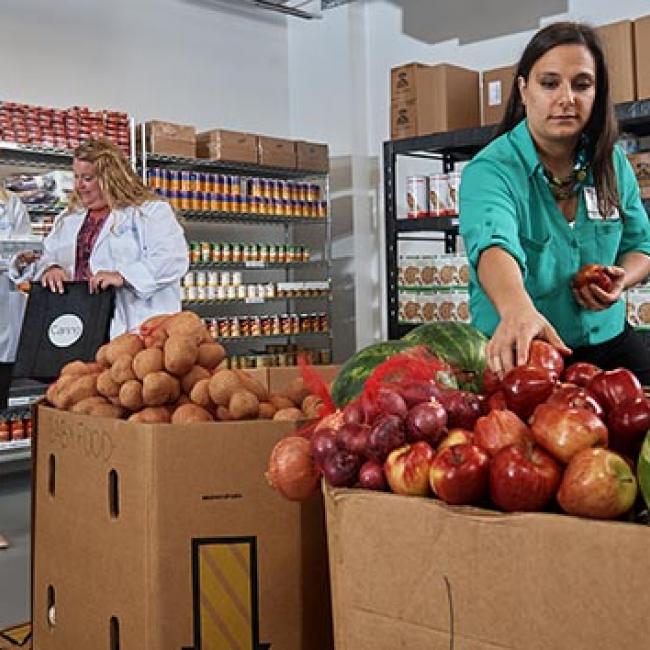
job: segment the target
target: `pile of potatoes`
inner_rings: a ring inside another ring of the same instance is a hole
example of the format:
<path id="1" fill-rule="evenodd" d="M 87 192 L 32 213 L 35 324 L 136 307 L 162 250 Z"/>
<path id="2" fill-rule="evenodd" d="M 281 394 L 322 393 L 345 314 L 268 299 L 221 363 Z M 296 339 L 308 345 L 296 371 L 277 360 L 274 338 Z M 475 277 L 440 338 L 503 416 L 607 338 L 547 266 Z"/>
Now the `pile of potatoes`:
<path id="1" fill-rule="evenodd" d="M 54 407 L 72 412 L 104 417 L 121 418 L 143 423 L 181 423 L 254 419 L 293 420 L 318 417 L 320 398 L 310 394 L 301 378 L 294 379 L 283 393 L 269 393 L 266 387 L 244 370 L 218 369 L 225 357 L 225 350 L 220 344 L 213 341 L 200 318 L 192 312 L 183 311 L 176 314 L 158 316 L 143 322 L 139 334 L 127 333 L 119 336 L 97 350 L 95 362 L 72 361 L 63 368 L 58 379 L 47 388 L 46 399 Z"/>

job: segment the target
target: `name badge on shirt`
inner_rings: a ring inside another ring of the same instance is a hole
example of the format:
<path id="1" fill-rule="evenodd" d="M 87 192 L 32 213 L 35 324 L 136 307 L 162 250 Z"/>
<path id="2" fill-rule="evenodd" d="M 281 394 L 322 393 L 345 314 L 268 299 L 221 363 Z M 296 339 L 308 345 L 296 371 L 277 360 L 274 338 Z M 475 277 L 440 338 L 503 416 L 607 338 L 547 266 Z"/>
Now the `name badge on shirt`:
<path id="1" fill-rule="evenodd" d="M 587 213 L 587 217 L 592 220 L 605 220 L 599 210 L 596 189 L 595 187 L 585 187 L 584 190 L 585 201 Z M 621 217 L 617 208 L 614 208 L 611 214 L 607 216 L 607 220 L 616 220 Z"/>

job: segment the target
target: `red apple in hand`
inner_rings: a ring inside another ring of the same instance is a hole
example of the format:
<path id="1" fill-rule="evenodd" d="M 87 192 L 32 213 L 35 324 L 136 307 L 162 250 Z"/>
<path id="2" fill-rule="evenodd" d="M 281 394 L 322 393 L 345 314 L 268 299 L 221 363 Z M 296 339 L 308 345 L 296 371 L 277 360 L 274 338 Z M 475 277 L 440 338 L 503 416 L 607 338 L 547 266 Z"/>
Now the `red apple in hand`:
<path id="1" fill-rule="evenodd" d="M 541 404 L 536 409 L 531 420 L 531 429 L 535 442 L 552 454 L 555 458 L 566 465 L 575 454 L 584 449 L 595 446 L 606 446 L 608 438 L 608 431 L 603 422 L 591 410 L 580 408 L 571 408 L 559 407 L 547 404 Z"/>
<path id="2" fill-rule="evenodd" d="M 537 405 L 545 401 L 552 393 L 554 383 L 548 370 L 528 365 L 514 367 L 505 376 L 502 382 L 502 388 L 508 408 L 525 420 L 531 415 Z"/>
<path id="3" fill-rule="evenodd" d="M 586 362 L 575 362 L 566 367 L 563 374 L 563 381 L 569 383 L 584 387 L 585 387 L 594 376 L 601 372 L 601 369 L 596 365 Z"/>
<path id="4" fill-rule="evenodd" d="M 636 376 L 630 371 L 624 368 L 618 368 L 607 371 L 602 371 L 590 380 L 587 387 L 595 396 L 598 401 L 607 413 L 618 405 L 644 396 L 642 387 Z"/>
<path id="5" fill-rule="evenodd" d="M 558 503 L 565 512 L 579 516 L 603 519 L 615 518 L 627 512 L 633 506 L 637 492 L 636 480 L 629 466 L 621 456 L 609 450 L 589 448 L 576 454 L 565 470 L 557 496 Z"/>
<path id="6" fill-rule="evenodd" d="M 587 264 L 580 268 L 578 272 L 574 276 L 572 283 L 573 287 L 579 290 L 590 284 L 594 284 L 607 293 L 611 291 L 614 285 L 612 278 L 609 275 L 605 266 L 598 264 Z"/>
<path id="7" fill-rule="evenodd" d="M 487 495 L 488 489 L 490 460 L 488 454 L 478 446 L 469 444 L 462 444 L 448 447 L 436 455 L 432 462 L 429 476 L 431 488 L 436 495 L 448 504 L 457 505 L 467 505 L 480 503 Z"/>
<path id="8" fill-rule="evenodd" d="M 419 496 L 426 496 L 429 492 L 429 474 L 430 466 L 435 454 L 430 445 L 425 442 L 421 441 L 409 445 L 405 445 L 394 450 L 389 454 L 384 464 L 384 473 L 391 490 L 397 494 Z"/>
<path id="9" fill-rule="evenodd" d="M 565 385 L 556 388 L 549 398 L 546 400 L 545 404 L 559 407 L 570 408 L 584 408 L 590 410 L 598 416 L 602 418 L 604 414 L 604 410 L 591 391 L 585 387 L 574 385 Z"/>
<path id="10" fill-rule="evenodd" d="M 466 429 L 458 428 L 453 428 L 448 431 L 447 434 L 437 446 L 436 453 L 438 454 L 443 450 L 454 445 L 469 444 L 473 444 L 474 440 L 474 432 Z"/>
<path id="11" fill-rule="evenodd" d="M 490 456 L 494 456 L 500 449 L 509 445 L 530 442 L 532 438 L 529 428 L 516 414 L 508 410 L 495 410 L 478 419 L 474 428 L 475 436 L 474 443 L 486 450 Z"/>
<path id="12" fill-rule="evenodd" d="M 522 511 L 538 511 L 544 508 L 554 496 L 561 479 L 561 470 L 559 465 L 549 454 L 537 447 L 530 445 L 511 445 L 500 450 L 492 460 L 490 468 L 490 495 L 496 506 L 507 512 Z"/>
<path id="13" fill-rule="evenodd" d="M 553 380 L 558 380 L 564 369 L 564 360 L 560 352 L 551 344 L 542 340 L 536 339 L 531 342 L 527 365 L 544 369 L 548 371 Z"/>

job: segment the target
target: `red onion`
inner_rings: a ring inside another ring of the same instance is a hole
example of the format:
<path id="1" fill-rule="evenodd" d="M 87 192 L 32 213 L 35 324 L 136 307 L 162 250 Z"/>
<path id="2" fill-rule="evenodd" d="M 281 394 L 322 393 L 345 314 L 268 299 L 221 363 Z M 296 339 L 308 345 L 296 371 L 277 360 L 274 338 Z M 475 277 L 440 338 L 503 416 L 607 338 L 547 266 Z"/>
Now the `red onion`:
<path id="1" fill-rule="evenodd" d="M 439 400 L 447 412 L 448 422 L 448 428 L 459 428 L 472 429 L 476 420 L 481 414 L 481 403 L 477 396 L 471 392 L 460 390 L 450 389 L 442 393 Z"/>
<path id="2" fill-rule="evenodd" d="M 399 392 L 409 408 L 419 403 L 428 401 L 432 397 L 437 399 L 444 390 L 433 380 L 418 380 L 404 385 L 399 388 Z"/>
<path id="3" fill-rule="evenodd" d="M 434 399 L 414 405 L 409 411 L 406 420 L 406 437 L 408 442 L 426 441 L 435 447 L 435 446 L 446 431 L 447 423 L 447 414 L 441 403 Z"/>
<path id="4" fill-rule="evenodd" d="M 320 474 L 310 453 L 310 443 L 307 439 L 297 436 L 290 436 L 279 441 L 275 446 L 271 453 L 268 470 L 265 475 L 268 483 L 286 498 L 293 501 L 301 501 L 307 499 L 315 492 L 319 482 Z"/>
<path id="5" fill-rule="evenodd" d="M 406 438 L 403 421 L 402 419 L 395 415 L 385 415 L 375 423 L 370 432 L 366 449 L 366 457 L 381 463 L 385 460 L 388 454 L 394 449 L 404 444 Z"/>
<path id="6" fill-rule="evenodd" d="M 382 465 L 374 461 L 366 461 L 361 467 L 359 471 L 359 483 L 362 488 L 373 490 L 384 490 L 386 487 L 386 481 Z"/>
<path id="7" fill-rule="evenodd" d="M 358 473 L 360 465 L 360 460 L 358 456 L 347 451 L 343 450 L 339 450 L 330 456 L 326 457 L 323 463 L 323 474 L 327 482 L 334 487 L 349 487 L 353 485 L 357 482 Z"/>
<path id="8" fill-rule="evenodd" d="M 345 424 L 363 424 L 365 421 L 365 415 L 360 402 L 360 398 L 357 398 L 346 405 L 343 410 L 343 420 Z"/>
<path id="9" fill-rule="evenodd" d="M 370 429 L 367 425 L 356 424 L 347 424 L 342 427 L 337 434 L 336 440 L 339 448 L 344 449 L 354 454 L 360 455 L 364 455 L 369 435 Z"/>
<path id="10" fill-rule="evenodd" d="M 379 386 L 375 400 L 378 410 L 384 413 L 395 415 L 405 419 L 408 410 L 405 402 L 401 395 L 393 389 L 386 386 Z"/>
<path id="11" fill-rule="evenodd" d="M 317 466 L 322 467 L 323 462 L 326 457 L 332 455 L 338 448 L 336 440 L 337 433 L 330 429 L 325 429 L 314 433 L 311 439 L 311 454 Z"/>

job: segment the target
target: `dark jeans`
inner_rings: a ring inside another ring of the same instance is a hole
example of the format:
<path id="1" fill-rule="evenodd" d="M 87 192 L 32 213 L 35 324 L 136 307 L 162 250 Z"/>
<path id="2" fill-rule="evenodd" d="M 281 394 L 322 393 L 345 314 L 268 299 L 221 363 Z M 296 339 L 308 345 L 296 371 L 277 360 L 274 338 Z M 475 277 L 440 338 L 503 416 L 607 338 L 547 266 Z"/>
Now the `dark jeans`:
<path id="1" fill-rule="evenodd" d="M 13 363 L 0 363 L 0 410 L 5 409 L 7 405 L 7 399 L 12 377 L 12 371 Z"/>
<path id="2" fill-rule="evenodd" d="M 565 359 L 565 367 L 574 362 L 583 361 L 592 363 L 605 370 L 609 370 L 620 367 L 626 368 L 633 372 L 644 386 L 650 386 L 650 349 L 646 343 L 642 334 L 632 329 L 627 322 L 624 331 L 619 335 L 604 343 L 575 349 L 573 355 Z"/>

